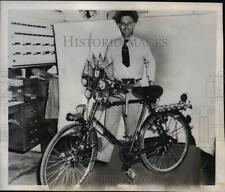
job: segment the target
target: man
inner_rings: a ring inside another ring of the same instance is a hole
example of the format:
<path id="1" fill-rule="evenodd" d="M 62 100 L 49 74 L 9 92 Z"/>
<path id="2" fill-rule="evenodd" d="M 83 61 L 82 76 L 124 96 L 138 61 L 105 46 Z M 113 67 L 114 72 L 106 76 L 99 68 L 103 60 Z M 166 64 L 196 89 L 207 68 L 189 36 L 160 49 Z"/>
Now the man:
<path id="1" fill-rule="evenodd" d="M 130 87 L 137 86 L 141 86 L 140 81 L 143 77 L 145 73 L 150 84 L 153 82 L 155 74 L 155 62 L 150 49 L 146 42 L 134 36 L 133 33 L 136 24 L 138 20 L 138 15 L 136 11 L 118 11 L 115 16 L 115 20 L 121 32 L 122 36 L 113 40 L 109 44 L 107 48 L 105 57 L 108 59 L 109 63 L 112 63 L 113 67 L 113 74 L 114 78 L 120 80 L 124 83 Z M 125 134 L 128 139 L 133 133 L 134 133 L 138 119 L 138 115 L 140 111 L 140 104 L 130 104 L 128 107 L 127 114 L 125 114 L 125 109 L 121 106 L 115 106 L 110 108 L 106 110 L 105 119 L 105 125 L 112 134 L 116 135 L 119 127 L 121 116 L 123 116 L 125 127 Z M 106 139 L 102 138 L 102 146 L 100 147 L 97 159 L 104 162 L 109 162 L 113 151 L 113 146 Z M 129 100 L 135 98 L 130 91 L 126 96 Z M 119 99 L 111 97 L 110 100 L 115 101 Z"/>

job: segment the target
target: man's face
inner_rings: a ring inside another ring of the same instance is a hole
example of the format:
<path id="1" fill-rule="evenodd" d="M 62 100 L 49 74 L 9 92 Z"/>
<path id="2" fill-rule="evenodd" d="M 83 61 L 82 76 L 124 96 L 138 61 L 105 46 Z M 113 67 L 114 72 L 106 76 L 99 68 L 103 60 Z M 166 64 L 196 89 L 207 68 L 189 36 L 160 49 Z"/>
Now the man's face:
<path id="1" fill-rule="evenodd" d="M 132 17 L 128 16 L 124 16 L 122 17 L 121 18 L 120 23 L 118 25 L 123 36 L 123 37 L 127 38 L 125 37 L 129 37 L 133 34 L 134 26 L 135 28 L 135 23 Z"/>

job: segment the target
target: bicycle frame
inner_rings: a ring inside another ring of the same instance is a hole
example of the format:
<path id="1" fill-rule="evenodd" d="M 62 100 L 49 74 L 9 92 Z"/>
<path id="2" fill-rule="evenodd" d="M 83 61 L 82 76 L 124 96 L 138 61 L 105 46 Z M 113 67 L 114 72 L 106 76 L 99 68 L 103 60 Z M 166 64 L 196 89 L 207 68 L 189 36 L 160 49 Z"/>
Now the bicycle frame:
<path id="1" fill-rule="evenodd" d="M 116 138 L 99 120 L 95 118 L 95 114 L 101 101 L 96 100 L 91 109 L 89 115 L 88 121 L 87 121 L 89 125 L 93 125 L 90 127 L 95 128 L 95 129 L 98 133 L 104 137 L 111 143 L 114 145 L 116 144 L 120 146 L 121 148 L 123 145 L 123 143 Z M 135 142 L 138 137 L 137 137 L 140 132 L 142 122 L 146 113 L 147 108 L 150 108 L 150 112 L 151 110 L 151 109 L 150 101 L 149 101 L 145 99 L 137 99 L 133 100 L 129 100 L 128 103 L 127 103 L 124 101 L 120 101 L 110 102 L 110 105 L 109 103 L 108 107 L 115 106 L 126 105 L 126 104 L 137 103 L 142 104 L 141 112 L 140 113 L 136 127 L 133 136 L 132 134 L 131 145 L 129 149 L 129 152 L 132 152 L 133 147 Z M 102 132 L 101 132 L 96 128 L 99 127 Z"/>

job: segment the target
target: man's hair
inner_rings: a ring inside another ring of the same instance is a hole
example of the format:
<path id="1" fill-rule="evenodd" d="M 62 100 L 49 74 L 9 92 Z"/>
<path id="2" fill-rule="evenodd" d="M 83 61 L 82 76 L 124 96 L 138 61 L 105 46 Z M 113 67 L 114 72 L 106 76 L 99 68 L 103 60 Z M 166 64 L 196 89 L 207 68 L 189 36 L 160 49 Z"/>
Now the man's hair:
<path id="1" fill-rule="evenodd" d="M 118 23 L 120 23 L 122 17 L 124 16 L 128 16 L 132 17 L 132 18 L 136 24 L 138 20 L 138 15 L 137 11 L 117 11 L 114 17 L 113 17 L 118 25 Z"/>

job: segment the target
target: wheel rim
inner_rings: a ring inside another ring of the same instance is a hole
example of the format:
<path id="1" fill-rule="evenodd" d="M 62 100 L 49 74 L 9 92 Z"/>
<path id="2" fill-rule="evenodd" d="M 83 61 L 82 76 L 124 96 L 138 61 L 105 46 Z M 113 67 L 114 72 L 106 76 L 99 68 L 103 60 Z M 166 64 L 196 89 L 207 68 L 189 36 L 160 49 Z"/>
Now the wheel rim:
<path id="1" fill-rule="evenodd" d="M 48 155 L 47 158 L 44 169 L 44 176 L 45 182 L 49 187 L 54 188 L 54 186 L 68 186 L 66 187 L 75 186 L 79 186 L 83 181 L 89 172 L 90 170 L 90 162 L 92 158 L 94 150 L 90 148 L 89 150 L 84 150 L 84 146 L 82 143 L 82 138 L 79 132 L 73 132 L 72 130 L 68 130 L 57 139 L 54 143 L 51 150 Z"/>
<path id="2" fill-rule="evenodd" d="M 149 126 L 145 131 L 144 135 L 144 139 L 142 139 L 141 145 L 142 149 L 148 148 L 152 150 L 151 151 L 142 155 L 143 159 L 144 159 L 147 166 L 156 171 L 161 172 L 168 172 L 176 168 L 183 160 L 186 155 L 188 147 L 188 135 L 186 127 L 184 123 L 179 118 L 172 115 L 169 115 L 163 124 L 163 129 L 165 132 L 163 135 L 163 140 L 162 138 L 157 130 L 157 125 L 153 120 Z"/>

